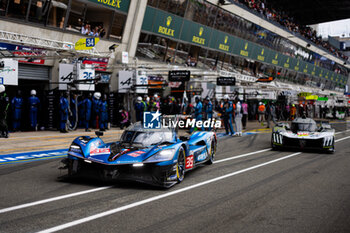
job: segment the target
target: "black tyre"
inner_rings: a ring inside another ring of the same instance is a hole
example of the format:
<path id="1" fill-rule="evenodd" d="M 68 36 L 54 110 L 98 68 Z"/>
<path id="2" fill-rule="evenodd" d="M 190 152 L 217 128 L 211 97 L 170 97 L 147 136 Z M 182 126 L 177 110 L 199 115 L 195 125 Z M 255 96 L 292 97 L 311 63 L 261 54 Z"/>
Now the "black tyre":
<path id="1" fill-rule="evenodd" d="M 183 147 L 182 147 L 179 149 L 177 162 L 176 167 L 176 171 L 177 179 L 178 183 L 182 182 L 184 178 L 185 174 L 185 152 Z"/>
<path id="2" fill-rule="evenodd" d="M 206 164 L 210 165 L 214 163 L 215 156 L 216 152 L 216 143 L 214 139 L 213 139 L 211 143 L 211 145 L 209 159 L 206 163 Z"/>

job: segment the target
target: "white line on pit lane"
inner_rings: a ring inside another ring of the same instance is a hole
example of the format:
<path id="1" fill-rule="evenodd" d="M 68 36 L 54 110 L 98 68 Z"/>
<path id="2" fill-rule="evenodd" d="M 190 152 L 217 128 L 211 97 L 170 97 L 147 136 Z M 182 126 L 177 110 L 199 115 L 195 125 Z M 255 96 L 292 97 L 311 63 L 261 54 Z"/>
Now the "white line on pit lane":
<path id="1" fill-rule="evenodd" d="M 87 190 L 75 193 L 73 193 L 61 196 L 50 198 L 34 202 L 24 204 L 16 206 L 0 209 L 0 214 L 16 210 L 34 206 L 37 205 L 44 204 L 50 202 L 77 196 L 86 194 L 94 192 L 100 191 L 114 187 L 112 186 L 105 186 L 107 187 L 103 187 L 95 189 Z M 266 149 L 248 153 L 220 160 L 215 161 L 214 163 L 218 163 L 240 158 L 245 157 L 256 154 L 271 150 L 271 148 L 267 149 Z"/>
<path id="2" fill-rule="evenodd" d="M 114 187 L 112 186 L 107 186 L 103 187 L 92 189 L 74 193 L 69 194 L 61 196 L 50 198 L 34 202 L 24 204 L 11 207 L 2 209 L 0 209 L 0 214 L 20 209 L 29 207 L 46 203 L 59 200 L 77 196 L 94 192 L 105 190 Z"/>
<path id="3" fill-rule="evenodd" d="M 236 156 L 223 159 L 214 161 L 214 163 L 218 163 L 225 162 L 231 160 L 237 159 L 240 158 L 245 157 L 256 154 L 268 151 L 271 151 L 271 148 L 267 148 L 269 149 L 265 149 L 257 151 L 244 154 Z"/>
<path id="4" fill-rule="evenodd" d="M 350 136 L 349 136 L 335 140 L 335 142 L 339 142 L 347 139 L 350 138 Z"/>
<path id="5" fill-rule="evenodd" d="M 4 209 L 0 209 L 0 214 L 12 211 L 29 207 L 59 200 L 77 196 L 86 194 L 90 193 L 104 190 L 112 187 L 114 186 L 105 186 L 107 187 L 103 187 L 95 189 L 87 190 L 75 193 L 73 193 L 61 196 L 50 198 L 39 201 L 34 202 L 6 208 Z M 264 152 L 269 151 L 272 149 L 270 148 L 266 149 L 248 153 L 236 156 L 231 157 L 224 159 L 215 161 L 214 163 L 226 162 L 227 161 L 236 159 Z M 336 140 L 334 141 L 336 142 L 341 141 L 349 138 L 350 136 L 348 137 L 343 138 Z"/>
<path id="6" fill-rule="evenodd" d="M 298 152 L 267 162 L 263 163 L 244 169 L 211 179 L 197 184 L 193 185 L 174 191 L 164 194 L 156 196 L 140 201 L 127 205 L 97 214 L 87 217 L 70 222 L 54 227 L 40 231 L 39 233 L 49 233 L 59 231 L 71 227 L 84 223 L 100 218 L 110 215 L 142 205 L 162 199 L 180 193 L 193 189 L 219 181 L 239 174 L 252 170 L 274 163 L 296 156 L 301 154 L 303 152 Z"/>
<path id="7" fill-rule="evenodd" d="M 212 183 L 234 176 L 248 171 L 252 170 L 274 163 L 302 154 L 302 152 L 298 152 L 267 162 L 263 163 L 244 169 L 234 172 L 215 178 L 206 181 L 190 186 L 174 191 L 164 194 L 156 196 L 140 201 L 130 204 L 97 214 L 87 217 L 70 222 L 37 232 L 39 233 L 48 233 L 55 232 L 91 221 L 126 210 L 142 205 L 162 199 L 180 193 L 193 189 Z M 350 138 L 349 136 L 336 140 L 341 141 Z"/>
<path id="8" fill-rule="evenodd" d="M 344 130 L 346 131 L 336 132 L 335 135 L 347 132 L 349 132 L 350 130 Z"/>

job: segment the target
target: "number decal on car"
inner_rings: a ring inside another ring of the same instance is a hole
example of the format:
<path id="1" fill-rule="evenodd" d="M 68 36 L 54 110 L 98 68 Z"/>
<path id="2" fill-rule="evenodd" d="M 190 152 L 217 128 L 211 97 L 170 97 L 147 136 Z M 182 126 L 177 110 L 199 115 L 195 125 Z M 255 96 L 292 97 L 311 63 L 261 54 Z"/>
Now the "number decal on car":
<path id="1" fill-rule="evenodd" d="M 194 162 L 194 157 L 195 156 L 191 155 L 187 157 L 186 158 L 186 163 L 185 167 L 186 169 L 190 169 L 193 168 Z"/>

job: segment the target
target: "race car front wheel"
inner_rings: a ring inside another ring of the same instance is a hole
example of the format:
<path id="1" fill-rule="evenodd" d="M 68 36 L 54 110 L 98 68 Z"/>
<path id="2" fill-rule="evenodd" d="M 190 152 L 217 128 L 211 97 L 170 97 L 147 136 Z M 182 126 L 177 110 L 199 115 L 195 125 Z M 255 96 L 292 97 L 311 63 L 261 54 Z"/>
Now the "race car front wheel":
<path id="1" fill-rule="evenodd" d="M 214 139 L 213 139 L 211 143 L 211 145 L 209 159 L 209 160 L 205 163 L 209 165 L 213 164 L 216 151 L 216 143 Z"/>
<path id="2" fill-rule="evenodd" d="M 177 180 L 179 182 L 183 181 L 185 173 L 185 152 L 183 147 L 182 147 L 179 149 L 177 162 L 176 166 L 176 170 Z"/>

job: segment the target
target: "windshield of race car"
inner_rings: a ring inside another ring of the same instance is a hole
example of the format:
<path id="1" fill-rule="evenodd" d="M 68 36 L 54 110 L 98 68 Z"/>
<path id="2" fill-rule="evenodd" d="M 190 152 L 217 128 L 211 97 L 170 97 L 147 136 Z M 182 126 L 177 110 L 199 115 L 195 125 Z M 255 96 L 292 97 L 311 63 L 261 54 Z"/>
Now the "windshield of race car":
<path id="1" fill-rule="evenodd" d="M 122 136 L 121 139 L 121 143 L 127 143 L 131 145 L 131 146 L 142 147 L 148 147 L 150 146 L 159 144 L 163 142 L 169 142 L 173 141 L 174 137 L 174 136 L 173 132 L 169 131 L 161 132 L 163 131 L 125 131 Z"/>
<path id="2" fill-rule="evenodd" d="M 291 128 L 292 132 L 296 133 L 296 132 L 300 131 L 315 132 L 317 127 L 316 124 L 312 123 L 292 123 Z"/>

